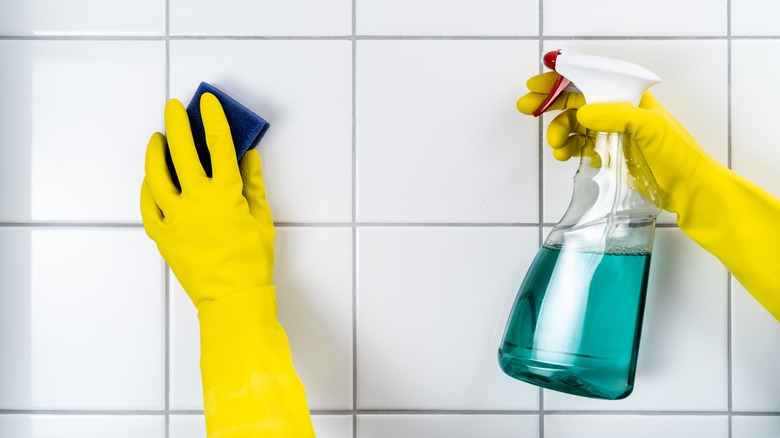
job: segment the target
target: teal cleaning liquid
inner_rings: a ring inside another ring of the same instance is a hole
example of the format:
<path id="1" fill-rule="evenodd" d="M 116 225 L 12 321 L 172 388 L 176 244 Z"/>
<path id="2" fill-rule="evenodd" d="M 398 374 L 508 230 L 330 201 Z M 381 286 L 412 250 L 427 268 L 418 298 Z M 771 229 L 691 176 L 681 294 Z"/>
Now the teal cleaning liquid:
<path id="1" fill-rule="evenodd" d="M 650 253 L 609 253 L 583 252 L 545 246 L 538 253 L 522 284 L 512 311 L 498 355 L 501 369 L 511 377 L 553 390 L 588 397 L 613 400 L 627 397 L 633 388 L 650 261 Z"/>

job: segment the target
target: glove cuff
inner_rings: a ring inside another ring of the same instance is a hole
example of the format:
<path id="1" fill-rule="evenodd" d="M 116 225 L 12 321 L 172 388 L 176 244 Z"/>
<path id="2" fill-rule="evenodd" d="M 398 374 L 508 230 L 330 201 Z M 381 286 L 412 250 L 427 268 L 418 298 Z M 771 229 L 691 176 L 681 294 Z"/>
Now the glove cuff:
<path id="1" fill-rule="evenodd" d="M 201 333 L 201 365 L 206 423 L 209 437 L 314 437 L 303 385 L 293 367 L 291 352 L 287 336 L 276 318 L 275 287 L 268 286 L 243 289 L 222 297 L 203 307 L 199 313 Z"/>
<path id="2" fill-rule="evenodd" d="M 696 176 L 700 181 L 695 191 L 689 193 L 684 204 L 678 212 L 678 223 L 682 231 L 706 250 L 718 258 L 734 276 L 776 319 L 780 320 L 780 283 L 778 279 L 778 265 L 775 251 L 780 245 L 780 236 L 775 232 L 780 211 L 780 200 L 741 176 L 721 165 L 710 167 Z"/>

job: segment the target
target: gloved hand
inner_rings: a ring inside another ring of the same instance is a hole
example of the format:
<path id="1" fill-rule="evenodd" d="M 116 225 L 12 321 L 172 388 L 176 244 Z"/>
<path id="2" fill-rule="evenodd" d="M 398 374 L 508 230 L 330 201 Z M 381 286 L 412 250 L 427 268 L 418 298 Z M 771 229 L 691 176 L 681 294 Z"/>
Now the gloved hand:
<path id="1" fill-rule="evenodd" d="M 274 228 L 270 210 L 266 201 L 259 157 L 256 151 L 250 151 L 242 158 L 239 171 L 229 126 L 219 101 L 211 93 L 202 95 L 200 104 L 213 171 L 212 178 L 206 176 L 195 149 L 186 110 L 178 100 L 169 100 L 165 110 L 165 121 L 170 151 L 182 188 L 181 194 L 174 185 L 165 162 L 166 138 L 158 132 L 153 135 L 146 151 L 145 176 L 141 193 L 141 211 L 145 228 L 198 310 L 201 332 L 201 364 L 206 422 L 209 437 L 314 437 L 303 386 L 293 368 L 288 339 L 276 316 L 275 290 L 272 285 Z"/>
<path id="2" fill-rule="evenodd" d="M 548 142 L 555 148 L 554 156 L 562 161 L 581 154 L 584 142 L 585 128 L 602 132 L 623 132 L 632 136 L 638 145 L 660 190 L 663 208 L 677 214 L 677 221 L 681 230 L 705 249 L 720 259 L 749 292 L 780 321 L 780 259 L 776 255 L 780 240 L 776 227 L 780 222 L 780 200 L 719 163 L 707 154 L 675 119 L 662 107 L 650 93 L 646 91 L 638 107 L 625 103 L 602 103 L 586 105 L 581 94 L 565 93 L 550 109 L 565 110 L 551 122 L 547 135 Z M 528 82 L 530 93 L 518 99 L 517 106 L 522 113 L 530 114 L 538 107 L 552 87 L 558 73 L 551 72 L 531 78 Z"/>

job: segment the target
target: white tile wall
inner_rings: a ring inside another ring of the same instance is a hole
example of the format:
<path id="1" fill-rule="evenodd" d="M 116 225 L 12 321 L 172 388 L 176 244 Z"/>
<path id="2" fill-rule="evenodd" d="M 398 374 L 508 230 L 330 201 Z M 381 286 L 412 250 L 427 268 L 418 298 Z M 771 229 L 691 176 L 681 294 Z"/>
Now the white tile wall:
<path id="1" fill-rule="evenodd" d="M 774 163 L 780 162 L 780 142 L 776 136 L 771 133 L 775 120 L 776 107 L 774 103 L 780 99 L 780 85 L 775 81 L 769 81 L 761 87 L 760 93 L 756 91 L 757 75 L 761 72 L 777 71 L 780 66 L 780 40 L 775 40 L 741 40 L 733 42 L 732 52 L 732 148 L 733 168 L 776 196 L 780 196 L 780 183 Z"/>
<path id="2" fill-rule="evenodd" d="M 665 79 L 653 91 L 710 154 L 779 196 L 780 180 L 772 165 L 780 160 L 774 127 L 780 90 L 771 73 L 780 70 L 778 7 L 774 0 L 577 1 L 571 0 L 474 1 L 294 0 L 284 2 L 180 0 L 100 1 L 4 0 L 0 2 L 0 366 L 0 435 L 26 438 L 99 436 L 171 438 L 204 437 L 198 362 L 197 318 L 190 302 L 166 268 L 140 226 L 138 194 L 145 145 L 152 131 L 163 129 L 162 110 L 167 96 L 188 102 L 199 81 L 211 81 L 255 109 L 273 125 L 261 145 L 268 194 L 278 228 L 276 273 L 282 322 L 290 336 L 296 366 L 306 386 L 320 438 L 440 437 L 664 437 L 766 438 L 780 436 L 780 380 L 776 377 L 778 323 L 710 256 L 681 234 L 670 215 L 662 215 L 657 238 L 635 393 L 622 402 L 598 402 L 541 390 L 505 377 L 496 365 L 496 349 L 515 293 L 539 244 L 540 228 L 558 221 L 569 200 L 574 163 L 555 163 L 539 132 L 546 124 L 518 114 L 513 107 L 545 49 L 566 48 L 628 59 L 649 67 Z"/>
<path id="3" fill-rule="evenodd" d="M 358 436 L 368 438 L 393 438 L 397 437 L 414 438 L 469 438 L 473 437 L 496 438 L 535 438 L 539 436 L 539 421 L 537 415 L 383 415 L 364 415 L 357 418 L 357 428 Z"/>
<path id="4" fill-rule="evenodd" d="M 143 177 L 144 150 L 151 133 L 159 128 L 165 97 L 165 44 L 160 41 L 99 41 L 0 40 L 0 93 L 4 97 L 0 103 L 0 196 L 0 220 L 13 222 L 46 221 L 92 221 L 141 222 L 138 207 L 138 186 Z"/>
<path id="5" fill-rule="evenodd" d="M 688 438 L 692 436 L 698 436 L 712 438 L 727 438 L 729 434 L 728 418 L 724 416 L 711 416 L 707 415 L 695 416 L 647 416 L 625 415 L 618 416 L 598 415 L 585 416 L 579 415 L 552 415 L 545 418 L 545 436 L 549 438 L 567 438 L 571 437 L 586 438 L 620 438 L 624 437 L 641 438 Z"/>
<path id="6" fill-rule="evenodd" d="M 316 434 L 318 438 L 348 438 L 353 436 L 353 420 L 351 415 L 325 415 L 317 414 L 312 417 L 312 421 Z M 203 415 L 171 415 L 170 420 L 170 433 L 169 438 L 206 438 L 205 421 Z"/>
<path id="7" fill-rule="evenodd" d="M 535 228 L 464 227 L 442 228 L 369 228 L 358 229 L 357 388 L 357 404 L 360 409 L 423 409 L 427 410 L 534 409 L 538 407 L 538 390 L 505 376 L 497 366 L 496 351 L 501 339 L 495 337 L 497 319 L 503 321 L 501 303 L 505 296 L 514 294 L 537 249 L 538 235 Z"/>
<path id="8" fill-rule="evenodd" d="M 733 354 L 732 364 L 733 370 L 733 409 L 737 411 L 780 412 L 780 401 L 777 396 L 780 391 L 780 377 L 777 372 L 777 364 L 780 360 L 780 351 L 772 346 L 780 344 L 780 326 L 736 280 L 732 280 L 732 332 Z"/>
<path id="9" fill-rule="evenodd" d="M 731 3 L 731 29 L 732 35 L 739 36 L 745 35 L 758 36 L 776 36 L 780 35 L 780 26 L 778 26 L 777 17 L 780 16 L 780 2 L 773 0 L 739 0 Z"/>
<path id="10" fill-rule="evenodd" d="M 100 409 L 152 410 L 164 408 L 164 337 L 163 264 L 153 243 L 139 229 L 59 229 L 14 227 L 0 229 L 0 271 L 3 285 L 0 303 L 0 409 L 69 410 Z"/>
<path id="11" fill-rule="evenodd" d="M 538 218 L 538 190 L 528 190 L 538 182 L 538 163 L 536 147 L 518 148 L 525 137 L 530 144 L 536 141 L 536 122 L 514 111 L 516 96 L 521 93 L 525 78 L 535 73 L 536 65 L 526 60 L 538 58 L 538 43 L 523 41 L 360 41 L 357 45 L 357 215 L 361 222 L 532 222 Z"/>
<path id="12" fill-rule="evenodd" d="M 0 415 L 0 433 L 3 437 L 24 438 L 102 438 L 106 437 L 119 438 L 162 438 L 166 436 L 164 415 L 99 415 L 20 415 Z"/>
<path id="13" fill-rule="evenodd" d="M 222 36 L 267 35 L 317 36 L 330 35 L 351 35 L 351 0 L 287 0 L 283 1 L 263 0 L 257 1 L 235 0 L 223 0 L 217 4 L 208 0 L 169 0 L 170 14 L 170 35 L 218 35 Z"/>
<path id="14" fill-rule="evenodd" d="M 171 415 L 169 421 L 169 438 L 207 438 L 204 415 Z"/>
<path id="15" fill-rule="evenodd" d="M 617 2 L 609 0 L 592 0 L 585 2 L 566 0 L 544 0 L 544 34 L 554 36 L 727 36 L 727 0 L 657 0 L 650 2 L 643 0 L 626 0 Z"/>
<path id="16" fill-rule="evenodd" d="M 539 5 L 537 0 L 463 0 L 456 4 L 443 0 L 374 0 L 358 2 L 356 13 L 357 35 L 476 35 L 539 36 Z"/>
<path id="17" fill-rule="evenodd" d="M 3 35 L 34 36 L 67 35 L 91 35 L 160 36 L 165 34 L 165 0 L 71 0 L 67 1 L 49 0 L 31 0 L 27 1 L 3 1 L 0 5 L 0 27 Z"/>
<path id="18" fill-rule="evenodd" d="M 775 416 L 771 417 L 767 416 L 738 416 L 733 418 L 733 438 L 775 438 L 780 436 L 780 418 Z"/>

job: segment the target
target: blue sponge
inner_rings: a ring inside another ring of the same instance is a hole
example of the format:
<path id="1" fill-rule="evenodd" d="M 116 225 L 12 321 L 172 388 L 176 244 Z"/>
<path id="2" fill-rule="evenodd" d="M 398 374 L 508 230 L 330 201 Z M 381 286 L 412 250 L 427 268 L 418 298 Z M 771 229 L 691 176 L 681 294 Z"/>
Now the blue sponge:
<path id="1" fill-rule="evenodd" d="M 200 111 L 200 99 L 202 94 L 207 92 L 212 94 L 218 99 L 222 106 L 229 124 L 236 152 L 237 159 L 241 158 L 247 151 L 256 147 L 270 126 L 265 120 L 220 90 L 205 82 L 201 82 L 186 110 L 188 114 L 194 142 L 202 165 L 207 175 L 212 177 L 212 170 L 210 156 L 205 138 L 205 133 Z M 169 152 L 166 157 L 168 162 L 168 167 L 175 185 L 180 189 L 180 185 L 174 169 Z"/>

